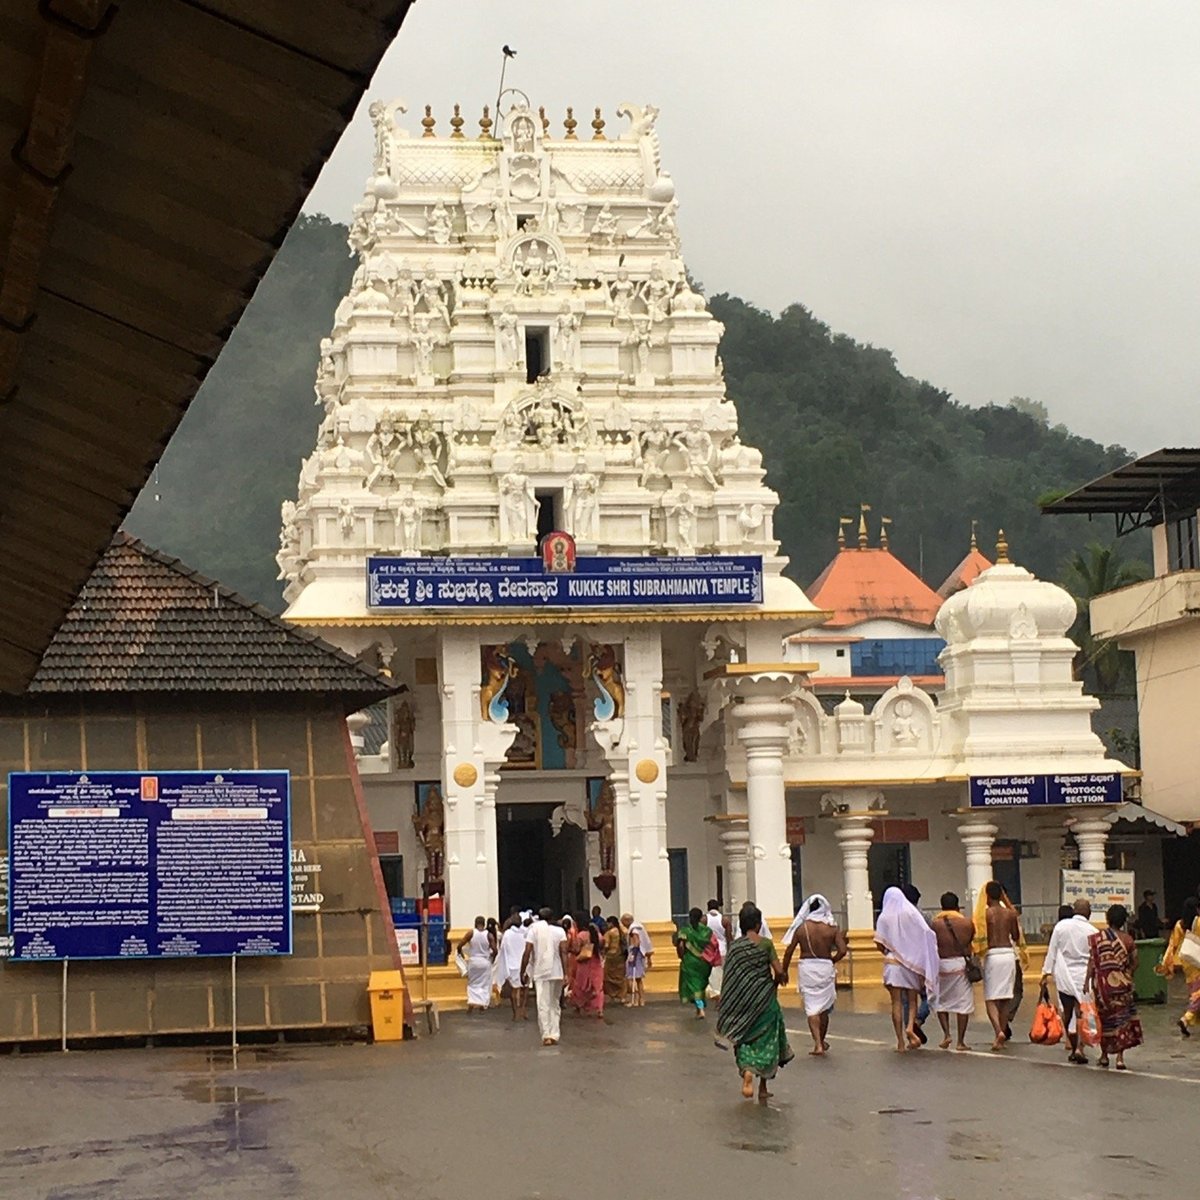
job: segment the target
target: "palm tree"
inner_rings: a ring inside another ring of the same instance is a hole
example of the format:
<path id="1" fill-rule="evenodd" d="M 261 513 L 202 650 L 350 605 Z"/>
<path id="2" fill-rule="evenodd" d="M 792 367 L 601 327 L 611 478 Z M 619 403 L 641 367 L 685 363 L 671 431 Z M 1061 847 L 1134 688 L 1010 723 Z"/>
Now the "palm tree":
<path id="1" fill-rule="evenodd" d="M 1077 551 L 1068 562 L 1062 583 L 1075 600 L 1078 617 L 1068 633 L 1081 649 L 1075 660 L 1076 677 L 1082 678 L 1089 667 L 1098 693 L 1110 693 L 1115 691 L 1129 671 L 1130 657 L 1127 652 L 1120 651 L 1115 640 L 1099 640 L 1093 637 L 1090 625 L 1090 600 L 1100 595 L 1149 578 L 1149 569 L 1144 562 L 1134 559 L 1124 559 L 1113 544 L 1107 546 L 1093 542 L 1082 551 Z"/>

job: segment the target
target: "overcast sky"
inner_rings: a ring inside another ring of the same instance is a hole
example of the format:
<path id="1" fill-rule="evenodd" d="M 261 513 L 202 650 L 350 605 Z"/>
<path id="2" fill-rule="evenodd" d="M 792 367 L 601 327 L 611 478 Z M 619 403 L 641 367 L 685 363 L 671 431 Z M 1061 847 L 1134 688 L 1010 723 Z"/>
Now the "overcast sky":
<path id="1" fill-rule="evenodd" d="M 1200 256 L 1200 5 L 1191 0 L 877 0 L 711 0 L 569 3 L 558 0 L 422 0 L 415 4 L 305 208 L 346 219 L 371 165 L 368 100 L 404 98 L 416 133 L 423 104 L 432 103 L 442 133 L 457 100 L 474 131 L 482 103 L 495 101 L 503 43 L 519 51 L 506 80 L 546 107 L 558 128 L 568 103 L 583 124 L 598 103 L 616 130 L 615 106 L 626 100 L 659 105 L 664 167 L 676 178 L 685 258 L 708 292 L 728 291 L 774 311 L 799 300 L 834 329 L 894 352 L 901 368 L 975 405 L 1030 395 L 1076 432 L 1137 450 L 1200 443 L 1194 412 L 1200 364 L 1197 317 Z"/>

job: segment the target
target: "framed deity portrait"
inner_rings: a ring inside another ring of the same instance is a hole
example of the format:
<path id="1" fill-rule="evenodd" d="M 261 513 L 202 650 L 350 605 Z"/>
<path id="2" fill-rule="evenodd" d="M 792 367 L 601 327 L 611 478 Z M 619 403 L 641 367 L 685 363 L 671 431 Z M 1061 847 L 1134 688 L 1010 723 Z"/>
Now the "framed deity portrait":
<path id="1" fill-rule="evenodd" d="M 441 780 L 436 780 L 428 781 L 418 781 L 414 783 L 415 801 L 415 811 L 419 814 L 423 814 L 431 791 L 436 790 L 441 797 Z"/>

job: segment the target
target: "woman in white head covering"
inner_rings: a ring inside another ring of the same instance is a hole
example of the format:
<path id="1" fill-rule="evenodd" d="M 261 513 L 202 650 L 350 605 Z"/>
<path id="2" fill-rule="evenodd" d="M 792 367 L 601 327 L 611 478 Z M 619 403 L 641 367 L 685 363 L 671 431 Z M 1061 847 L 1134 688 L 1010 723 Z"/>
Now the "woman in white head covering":
<path id="1" fill-rule="evenodd" d="M 892 1020 L 897 1039 L 897 1051 L 904 1052 L 921 1044 L 915 1025 L 920 991 L 924 987 L 931 1006 L 936 1007 L 940 965 L 935 934 L 917 908 L 894 886 L 885 891 L 874 935 L 876 946 L 885 957 L 883 980 L 891 998 Z M 904 1003 L 908 1003 L 908 1021 L 904 1020 Z"/>

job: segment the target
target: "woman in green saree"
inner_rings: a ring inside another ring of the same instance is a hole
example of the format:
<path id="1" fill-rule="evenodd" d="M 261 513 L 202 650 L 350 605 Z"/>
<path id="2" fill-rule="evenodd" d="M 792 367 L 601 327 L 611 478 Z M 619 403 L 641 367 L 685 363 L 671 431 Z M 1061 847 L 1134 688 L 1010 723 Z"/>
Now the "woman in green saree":
<path id="1" fill-rule="evenodd" d="M 691 908 L 689 915 L 689 923 L 673 935 L 673 941 L 680 960 L 679 983 L 679 995 L 682 1003 L 695 1006 L 697 1019 L 704 1019 L 707 987 L 711 972 L 719 953 L 714 935 L 704 920 L 704 915 L 699 908 Z"/>
<path id="2" fill-rule="evenodd" d="M 731 945 L 725 961 L 720 1010 L 717 1027 L 717 1045 L 724 1049 L 733 1048 L 737 1067 L 742 1076 L 742 1095 L 749 1100 L 754 1094 L 754 1077 L 759 1079 L 759 1100 L 768 1098 L 767 1082 L 795 1056 L 788 1042 L 782 1011 L 777 998 L 777 987 L 784 979 L 774 945 L 770 939 L 761 936 L 762 914 L 754 905 L 746 905 L 738 916 L 742 936 Z"/>

